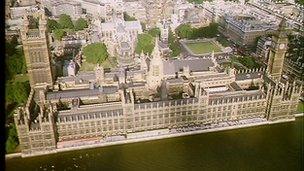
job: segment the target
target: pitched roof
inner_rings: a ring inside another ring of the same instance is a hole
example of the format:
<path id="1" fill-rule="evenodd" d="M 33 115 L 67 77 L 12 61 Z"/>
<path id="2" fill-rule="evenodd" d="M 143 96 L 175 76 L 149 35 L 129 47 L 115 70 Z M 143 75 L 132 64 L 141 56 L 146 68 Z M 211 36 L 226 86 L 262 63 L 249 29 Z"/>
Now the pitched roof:
<path id="1" fill-rule="evenodd" d="M 168 60 L 163 62 L 164 68 L 164 74 L 166 75 L 170 75 L 175 74 L 175 73 L 180 71 L 185 67 L 189 66 L 189 70 L 193 72 L 205 71 L 209 71 L 209 67 L 213 67 L 214 65 L 214 64 L 211 59 L 196 58 L 194 59 L 190 59 L 172 60 Z"/>

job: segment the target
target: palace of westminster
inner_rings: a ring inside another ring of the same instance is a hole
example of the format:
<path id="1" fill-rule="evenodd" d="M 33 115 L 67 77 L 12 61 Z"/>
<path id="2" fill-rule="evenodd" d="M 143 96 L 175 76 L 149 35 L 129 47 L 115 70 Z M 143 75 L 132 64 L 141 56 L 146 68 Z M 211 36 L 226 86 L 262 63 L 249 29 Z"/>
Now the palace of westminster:
<path id="1" fill-rule="evenodd" d="M 168 129 L 211 124 L 228 121 L 255 118 L 262 118 L 272 121 L 287 119 L 293 119 L 303 87 L 295 81 L 291 81 L 281 78 L 284 58 L 286 53 L 288 40 L 285 34 L 284 19 L 281 23 L 279 30 L 273 36 L 267 69 L 259 69 L 243 71 L 237 71 L 232 68 L 225 68 L 219 65 L 214 53 L 201 58 L 189 56 L 178 59 L 166 59 L 166 54 L 159 45 L 166 41 L 166 34 L 162 34 L 160 39 L 156 38 L 154 49 L 151 55 L 140 54 L 139 64 L 131 67 L 120 67 L 107 70 L 97 64 L 95 71 L 79 73 L 74 76 L 60 77 L 56 78 L 52 66 L 46 23 L 45 13 L 38 13 L 39 23 L 38 28 L 31 28 L 26 16 L 22 27 L 20 31 L 31 88 L 26 106 L 17 108 L 14 118 L 23 155 L 25 156 L 37 153 L 56 151 L 58 142 L 92 139 L 90 138 L 102 139 L 113 136 L 126 136 L 130 133 L 161 129 Z"/>

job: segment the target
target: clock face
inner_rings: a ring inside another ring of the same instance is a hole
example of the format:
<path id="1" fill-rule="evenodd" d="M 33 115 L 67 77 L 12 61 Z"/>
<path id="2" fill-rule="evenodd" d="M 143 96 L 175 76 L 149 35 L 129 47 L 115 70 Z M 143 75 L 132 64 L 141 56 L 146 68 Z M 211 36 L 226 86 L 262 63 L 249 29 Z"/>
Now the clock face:
<path id="1" fill-rule="evenodd" d="M 279 48 L 282 49 L 285 47 L 285 44 L 280 44 Z"/>

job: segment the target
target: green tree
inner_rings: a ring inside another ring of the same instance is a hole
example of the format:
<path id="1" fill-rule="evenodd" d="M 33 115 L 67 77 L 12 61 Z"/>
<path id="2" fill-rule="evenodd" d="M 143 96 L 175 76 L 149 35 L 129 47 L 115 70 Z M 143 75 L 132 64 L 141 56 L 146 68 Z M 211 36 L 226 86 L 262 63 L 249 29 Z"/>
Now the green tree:
<path id="1" fill-rule="evenodd" d="M 304 0 L 295 0 L 295 2 L 299 4 L 304 5 Z"/>
<path id="2" fill-rule="evenodd" d="M 169 49 L 170 48 L 172 52 L 171 53 L 171 57 L 175 57 L 179 55 L 181 52 L 181 47 L 179 42 L 177 38 L 175 37 L 177 36 L 174 36 L 172 31 L 171 30 L 170 28 L 168 40 L 169 45 Z"/>
<path id="3" fill-rule="evenodd" d="M 6 153 L 13 153 L 18 145 L 19 144 L 16 128 L 15 124 L 14 124 L 9 128 L 7 129 L 9 129 L 7 134 L 6 145 Z"/>
<path id="4" fill-rule="evenodd" d="M 136 18 L 128 15 L 125 11 L 123 14 L 124 14 L 124 20 L 127 21 L 136 21 Z"/>
<path id="5" fill-rule="evenodd" d="M 29 81 L 24 81 L 26 82 L 7 82 L 6 85 L 5 94 L 5 98 L 8 103 L 13 103 L 15 102 L 19 104 L 26 103 L 28 96 L 30 92 L 30 88 Z"/>
<path id="6" fill-rule="evenodd" d="M 155 37 L 160 36 L 160 29 L 158 28 L 153 28 L 148 31 L 148 32 L 151 36 Z"/>
<path id="7" fill-rule="evenodd" d="M 57 21 L 52 19 L 48 19 L 47 22 L 47 26 L 48 30 L 52 31 L 56 29 L 60 29 L 60 25 Z"/>
<path id="8" fill-rule="evenodd" d="M 65 28 L 71 29 L 75 28 L 74 27 L 72 20 L 70 16 L 65 14 L 61 14 L 59 17 L 59 20 L 60 28 L 66 29 Z"/>
<path id="9" fill-rule="evenodd" d="M 138 55 L 139 54 L 143 51 L 146 55 L 147 53 L 151 54 L 153 50 L 154 46 L 154 41 L 155 41 L 153 37 L 149 34 L 145 33 L 141 34 L 138 35 L 138 40 L 137 45 L 135 51 Z"/>
<path id="10" fill-rule="evenodd" d="M 78 18 L 80 19 L 76 20 L 75 25 L 75 30 L 79 31 L 77 30 L 83 30 L 83 29 L 88 27 L 88 24 L 86 20 L 82 18 Z"/>
<path id="11" fill-rule="evenodd" d="M 176 27 L 176 32 L 179 37 L 183 39 L 184 38 L 191 38 L 193 33 L 193 31 L 192 27 L 188 24 L 184 24 L 180 25 L 177 29 Z"/>
<path id="12" fill-rule="evenodd" d="M 56 29 L 52 32 L 54 33 L 54 38 L 57 40 L 61 40 L 66 34 L 66 32 L 64 30 L 60 29 Z"/>
<path id="13" fill-rule="evenodd" d="M 16 48 L 16 47 L 18 44 L 18 42 L 14 40 L 11 40 L 11 42 L 6 42 L 5 44 L 6 48 L 5 57 L 5 66 L 6 64 L 5 71 L 6 71 L 5 74 L 6 78 L 4 79 L 8 80 L 12 79 L 16 74 L 22 74 L 26 73 L 26 64 L 25 59 L 22 48 Z"/>
<path id="14" fill-rule="evenodd" d="M 183 24 L 179 26 L 176 30 L 177 35 L 181 38 L 193 39 L 202 38 L 212 38 L 217 36 L 218 33 L 219 35 L 218 28 L 218 24 L 216 23 L 211 23 L 209 26 L 205 27 L 196 28 L 192 28 L 191 25 L 187 24 Z"/>
<path id="15" fill-rule="evenodd" d="M 83 48 L 83 53 L 85 57 L 87 62 L 95 64 L 99 63 L 100 64 L 108 58 L 108 54 L 106 45 L 103 43 L 93 43 L 88 45 Z"/>

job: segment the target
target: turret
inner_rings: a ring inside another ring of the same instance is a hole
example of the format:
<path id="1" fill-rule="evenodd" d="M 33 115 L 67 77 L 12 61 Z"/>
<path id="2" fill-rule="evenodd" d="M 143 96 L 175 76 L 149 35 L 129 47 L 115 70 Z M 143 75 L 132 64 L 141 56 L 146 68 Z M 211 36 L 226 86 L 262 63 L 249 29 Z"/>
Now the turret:
<path id="1" fill-rule="evenodd" d="M 95 68 L 95 74 L 97 83 L 101 86 L 104 82 L 104 71 L 103 67 L 98 64 L 97 64 Z"/>
<path id="2" fill-rule="evenodd" d="M 146 60 L 146 57 L 144 53 L 143 52 L 142 50 L 140 57 L 140 66 L 141 70 L 147 70 L 148 68 Z"/>

